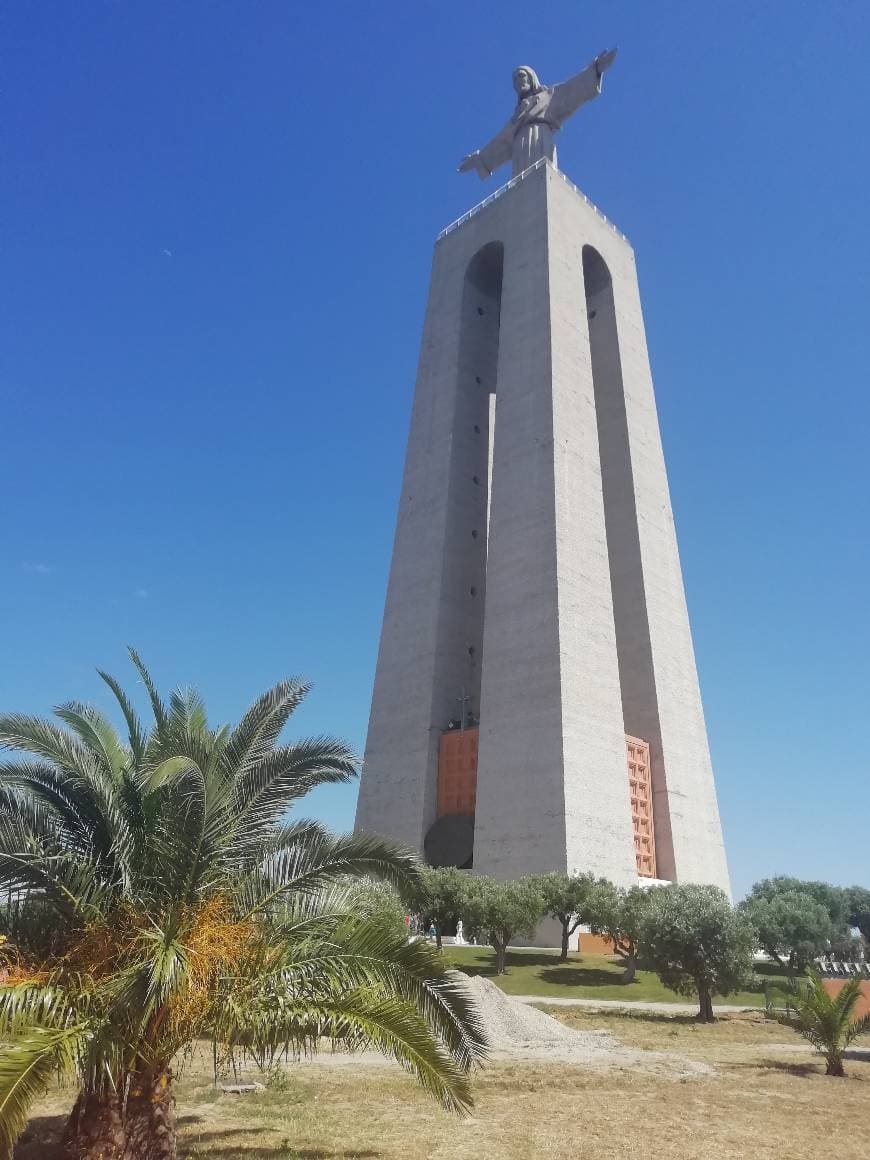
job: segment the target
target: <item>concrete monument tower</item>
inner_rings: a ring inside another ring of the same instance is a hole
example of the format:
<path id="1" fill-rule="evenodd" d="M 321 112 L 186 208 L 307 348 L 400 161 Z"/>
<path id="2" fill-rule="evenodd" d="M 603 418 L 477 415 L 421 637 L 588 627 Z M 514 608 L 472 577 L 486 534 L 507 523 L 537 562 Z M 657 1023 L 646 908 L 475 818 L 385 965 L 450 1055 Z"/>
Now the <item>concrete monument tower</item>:
<path id="1" fill-rule="evenodd" d="M 543 871 L 590 871 L 624 885 L 648 878 L 729 885 L 647 352 L 633 249 L 625 238 L 557 168 L 553 135 L 577 108 L 597 96 L 616 52 L 606 52 L 565 84 L 543 87 L 530 67 L 515 70 L 516 111 L 500 134 L 459 166 L 483 177 L 512 160 L 514 178 L 437 237 L 356 823 L 417 848 L 435 864 L 454 864 L 506 879 Z"/>

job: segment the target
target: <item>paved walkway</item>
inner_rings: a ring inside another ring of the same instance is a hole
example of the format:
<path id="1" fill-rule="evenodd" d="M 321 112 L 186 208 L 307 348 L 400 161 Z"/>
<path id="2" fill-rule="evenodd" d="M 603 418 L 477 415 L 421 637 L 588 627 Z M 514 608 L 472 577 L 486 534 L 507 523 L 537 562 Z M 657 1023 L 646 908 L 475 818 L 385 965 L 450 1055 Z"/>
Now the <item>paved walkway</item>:
<path id="1" fill-rule="evenodd" d="M 657 1013 L 676 1014 L 698 1014 L 698 1004 L 673 1003 L 657 1001 L 611 1000 L 525 995 L 511 995 L 517 1001 L 527 1004 L 558 1006 L 576 1006 L 601 1010 L 605 1009 L 628 1010 Z M 761 1010 L 759 1007 L 722 1004 L 714 1006 L 714 1014 L 727 1014 Z"/>

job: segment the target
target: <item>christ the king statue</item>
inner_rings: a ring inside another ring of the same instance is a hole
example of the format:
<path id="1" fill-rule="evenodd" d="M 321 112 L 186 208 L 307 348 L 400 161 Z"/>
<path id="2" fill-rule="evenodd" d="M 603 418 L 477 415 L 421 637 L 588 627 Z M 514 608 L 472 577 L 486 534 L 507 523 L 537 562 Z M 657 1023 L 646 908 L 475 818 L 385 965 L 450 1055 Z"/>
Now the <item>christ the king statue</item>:
<path id="1" fill-rule="evenodd" d="M 463 158 L 458 172 L 476 171 L 483 180 L 507 161 L 512 160 L 512 175 L 516 176 L 545 156 L 556 164 L 556 150 L 554 134 L 579 107 L 600 94 L 604 72 L 612 65 L 616 55 L 616 48 L 601 53 L 582 71 L 565 82 L 551 86 L 542 86 L 535 71 L 528 66 L 521 66 L 513 71 L 513 86 L 519 99 L 511 120 L 486 146 Z"/>

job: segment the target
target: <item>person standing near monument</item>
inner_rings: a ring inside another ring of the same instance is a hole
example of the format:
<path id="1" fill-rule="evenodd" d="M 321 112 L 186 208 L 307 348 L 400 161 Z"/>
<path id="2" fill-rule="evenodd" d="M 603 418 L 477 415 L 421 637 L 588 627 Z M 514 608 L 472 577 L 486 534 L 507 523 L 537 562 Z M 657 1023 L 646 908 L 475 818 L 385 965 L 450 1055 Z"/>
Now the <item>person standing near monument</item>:
<path id="1" fill-rule="evenodd" d="M 482 180 L 487 178 L 500 166 L 512 160 L 512 175 L 516 176 L 542 158 L 547 157 L 555 165 L 557 161 L 554 134 L 577 109 L 600 94 L 604 72 L 613 65 L 617 49 L 601 52 L 587 67 L 570 79 L 554 86 L 542 86 L 535 70 L 524 64 L 513 71 L 513 86 L 519 99 L 511 120 L 487 145 L 465 157 L 459 165 L 459 172 L 476 171 Z"/>

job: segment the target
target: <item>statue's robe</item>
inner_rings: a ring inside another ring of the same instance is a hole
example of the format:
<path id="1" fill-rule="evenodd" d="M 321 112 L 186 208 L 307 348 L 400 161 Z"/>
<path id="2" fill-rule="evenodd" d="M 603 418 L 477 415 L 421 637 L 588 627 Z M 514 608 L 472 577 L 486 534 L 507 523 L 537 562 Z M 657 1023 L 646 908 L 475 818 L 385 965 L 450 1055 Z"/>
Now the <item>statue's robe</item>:
<path id="1" fill-rule="evenodd" d="M 482 179 L 504 164 L 512 160 L 512 175 L 516 176 L 543 157 L 547 157 L 555 164 L 557 159 L 554 135 L 566 120 L 582 105 L 598 96 L 601 91 L 601 79 L 594 62 L 585 69 L 565 82 L 551 86 L 542 86 L 529 96 L 522 99 L 510 121 L 475 157 L 476 167 Z"/>

